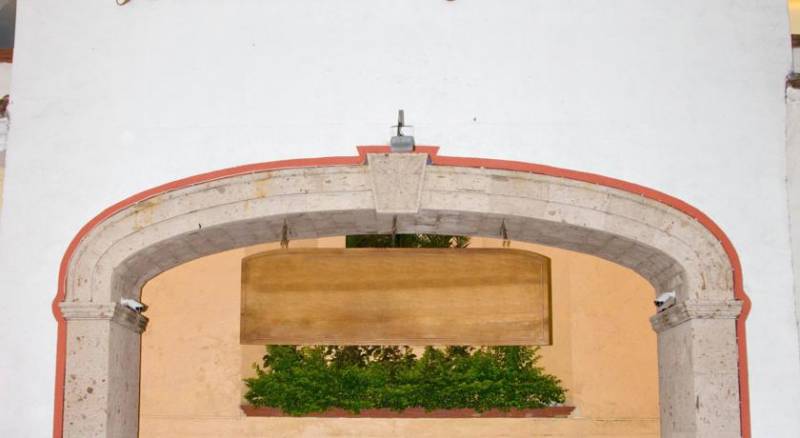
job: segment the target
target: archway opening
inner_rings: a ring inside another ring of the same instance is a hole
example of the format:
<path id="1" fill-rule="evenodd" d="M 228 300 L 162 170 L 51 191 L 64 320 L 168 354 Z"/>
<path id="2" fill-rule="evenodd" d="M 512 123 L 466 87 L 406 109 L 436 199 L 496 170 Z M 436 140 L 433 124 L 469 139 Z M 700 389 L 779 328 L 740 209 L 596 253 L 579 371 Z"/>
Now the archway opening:
<path id="1" fill-rule="evenodd" d="M 323 420 L 313 417 L 247 417 L 239 407 L 245 389 L 241 379 L 255 376 L 253 365 L 261 363 L 265 346 L 240 343 L 241 259 L 270 250 L 279 250 L 278 242 L 241 248 L 201 258 L 162 273 L 144 286 L 142 298 L 150 307 L 146 314 L 151 319 L 142 340 L 142 363 L 140 437 L 194 436 L 202 432 L 221 437 L 273 433 L 302 434 L 313 430 L 319 437 L 339 434 L 395 436 L 440 436 L 456 434 L 463 436 L 573 436 L 577 434 L 609 434 L 615 436 L 659 436 L 658 413 L 658 374 L 656 338 L 648 320 L 653 310 L 653 286 L 631 270 L 596 257 L 550 247 L 514 241 L 510 248 L 548 256 L 552 269 L 553 342 L 539 350 L 543 370 L 558 377 L 568 394 L 564 405 L 575 409 L 570 415 L 541 421 L 535 418 L 471 419 L 409 419 L 373 418 L 368 421 L 344 418 Z M 344 236 L 291 242 L 290 248 L 342 248 Z M 503 248 L 502 239 L 471 238 L 470 248 Z M 487 303 L 474 303 L 476 312 Z M 422 346 L 415 346 L 419 354 Z"/>

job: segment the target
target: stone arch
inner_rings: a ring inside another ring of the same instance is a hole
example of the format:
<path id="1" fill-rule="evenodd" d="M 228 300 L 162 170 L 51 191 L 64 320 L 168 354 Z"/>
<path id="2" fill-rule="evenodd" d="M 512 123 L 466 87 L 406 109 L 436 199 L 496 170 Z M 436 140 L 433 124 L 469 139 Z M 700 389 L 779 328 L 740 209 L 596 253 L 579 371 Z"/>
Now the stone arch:
<path id="1" fill-rule="evenodd" d="M 391 154 L 381 147 L 362 147 L 359 156 L 266 163 L 202 175 L 147 191 L 108 209 L 83 228 L 64 257 L 55 311 L 60 323 L 55 436 L 136 436 L 138 417 L 139 341 L 148 319 L 118 304 L 121 297 L 137 298 L 145 281 L 188 260 L 234 248 L 280 239 L 285 225 L 292 239 L 348 234 L 388 233 L 396 222 L 397 231 L 498 237 L 504 227 L 511 239 L 539 243 L 596 255 L 632 269 L 652 283 L 657 292 L 676 290 L 679 304 L 650 318 L 658 336 L 662 436 L 749 436 L 743 316 L 736 320 L 746 302 L 735 252 L 723 233 L 699 211 L 658 192 L 607 178 L 522 163 L 440 157 L 437 148 L 418 147 L 415 154 Z"/>

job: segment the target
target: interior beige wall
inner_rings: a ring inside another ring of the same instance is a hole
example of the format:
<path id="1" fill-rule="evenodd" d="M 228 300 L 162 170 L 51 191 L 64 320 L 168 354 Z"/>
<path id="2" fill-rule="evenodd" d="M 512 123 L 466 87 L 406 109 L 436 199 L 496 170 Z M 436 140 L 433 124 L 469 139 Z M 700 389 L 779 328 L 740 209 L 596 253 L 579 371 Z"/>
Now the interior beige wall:
<path id="1" fill-rule="evenodd" d="M 577 407 L 570 419 L 327 419 L 305 418 L 246 418 L 241 412 L 242 378 L 252 374 L 252 364 L 263 356 L 264 347 L 239 345 L 240 258 L 269 249 L 277 248 L 277 244 L 259 245 L 202 258 L 166 272 L 145 285 L 143 300 L 151 306 L 147 313 L 151 320 L 142 343 L 141 437 L 293 437 L 297 436 L 424 437 L 548 436 L 559 437 L 658 437 L 658 382 L 655 334 L 647 321 L 652 312 L 653 288 L 643 279 L 627 269 L 595 257 L 542 246 L 513 242 L 512 247 L 531 250 L 552 258 L 554 345 L 542 348 L 542 366 L 560 378 L 568 390 L 568 403 Z M 342 247 L 343 238 L 291 242 L 292 247 Z M 472 247 L 500 247 L 500 240 L 475 238 Z"/>

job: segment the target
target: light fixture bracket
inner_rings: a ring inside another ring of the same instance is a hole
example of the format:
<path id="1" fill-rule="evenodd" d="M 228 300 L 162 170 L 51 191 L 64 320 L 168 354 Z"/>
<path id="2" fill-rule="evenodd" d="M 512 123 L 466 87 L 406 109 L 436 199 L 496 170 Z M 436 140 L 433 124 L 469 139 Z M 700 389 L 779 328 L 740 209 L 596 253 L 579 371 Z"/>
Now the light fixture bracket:
<path id="1" fill-rule="evenodd" d="M 398 152 L 402 153 L 413 152 L 415 149 L 415 141 L 413 135 L 406 135 L 405 128 L 411 128 L 411 126 L 405 124 L 404 117 L 404 110 L 400 109 L 398 112 L 398 118 L 397 125 L 391 126 L 396 129 L 396 135 L 390 138 L 390 146 L 391 152 Z"/>

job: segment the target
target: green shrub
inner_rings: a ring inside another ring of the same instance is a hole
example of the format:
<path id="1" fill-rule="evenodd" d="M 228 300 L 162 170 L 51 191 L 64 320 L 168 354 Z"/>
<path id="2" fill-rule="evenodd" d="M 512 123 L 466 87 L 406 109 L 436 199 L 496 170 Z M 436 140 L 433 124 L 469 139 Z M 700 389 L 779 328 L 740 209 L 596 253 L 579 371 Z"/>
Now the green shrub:
<path id="1" fill-rule="evenodd" d="M 268 346 L 261 366 L 255 365 L 257 376 L 244 380 L 248 388 L 245 398 L 251 405 L 278 408 L 291 415 L 303 415 L 336 407 L 355 413 L 367 408 L 386 408 L 398 411 L 413 407 L 421 407 L 427 410 L 469 408 L 479 412 L 494 408 L 503 410 L 547 407 L 565 402 L 565 391 L 556 377 L 546 374 L 537 365 L 537 347 L 480 347 L 451 346 L 444 348 L 426 347 L 420 358 L 408 347 L 364 346 Z"/>

